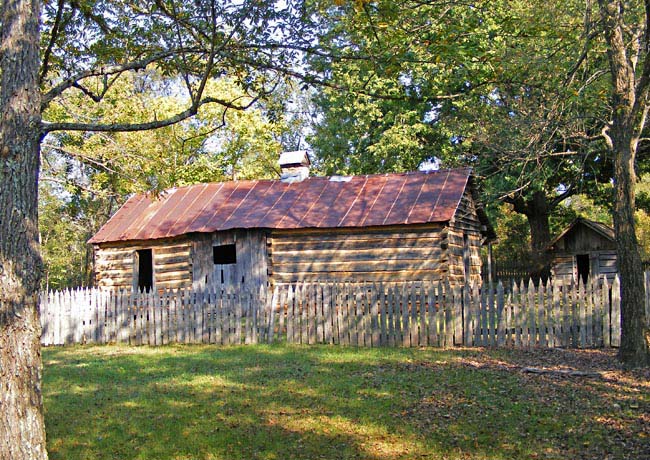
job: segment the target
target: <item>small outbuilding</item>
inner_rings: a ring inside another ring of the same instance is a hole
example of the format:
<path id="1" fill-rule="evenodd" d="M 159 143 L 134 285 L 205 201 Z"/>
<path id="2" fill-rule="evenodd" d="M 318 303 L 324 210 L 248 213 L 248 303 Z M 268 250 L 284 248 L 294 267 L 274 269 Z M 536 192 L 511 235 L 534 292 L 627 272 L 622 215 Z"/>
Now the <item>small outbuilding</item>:
<path id="1" fill-rule="evenodd" d="M 194 287 L 259 289 L 260 285 L 306 281 L 404 281 L 429 280 L 456 283 L 481 280 L 480 246 L 496 237 L 478 200 L 470 168 L 407 173 L 354 176 L 308 177 L 309 160 L 306 152 L 292 152 L 282 156 L 282 178 L 278 180 L 253 180 L 200 184 L 169 190 L 157 198 L 143 193 L 131 197 L 90 241 L 94 247 L 97 285 L 105 288 L 154 289 Z"/>
<path id="2" fill-rule="evenodd" d="M 617 273 L 617 259 L 616 244 L 613 229 L 605 224 L 582 218 L 578 218 L 549 244 L 549 249 L 551 264 L 551 277 L 556 278 L 580 280 L 585 283 L 588 277 L 605 275 L 611 282 Z"/>

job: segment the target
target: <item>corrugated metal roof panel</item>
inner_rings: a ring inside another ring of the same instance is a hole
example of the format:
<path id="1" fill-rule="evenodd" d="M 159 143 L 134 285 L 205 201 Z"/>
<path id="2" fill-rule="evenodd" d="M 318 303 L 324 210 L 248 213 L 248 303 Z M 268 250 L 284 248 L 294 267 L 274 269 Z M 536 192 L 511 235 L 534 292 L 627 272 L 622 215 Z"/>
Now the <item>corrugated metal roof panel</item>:
<path id="1" fill-rule="evenodd" d="M 460 202 L 468 181 L 469 176 L 463 176 L 449 172 L 443 184 L 441 184 L 439 198 L 436 204 L 433 208 L 428 221 L 437 221 L 451 219 L 457 208 Z"/>
<path id="2" fill-rule="evenodd" d="M 432 212 L 438 202 L 441 193 L 445 183 L 447 175 L 445 174 L 428 174 L 424 181 L 420 193 L 410 211 L 409 210 L 408 221 L 409 223 L 416 222 L 428 221 L 431 217 Z"/>
<path id="3" fill-rule="evenodd" d="M 239 181 L 183 187 L 155 199 L 142 194 L 131 197 L 125 204 L 89 242 L 94 243 L 171 237 L 194 232 L 210 232 L 238 228 L 269 228 L 282 229 L 356 227 L 443 222 L 452 218 L 466 188 L 470 174 L 470 169 L 361 176 L 353 176 L 347 181 L 334 181 L 324 177 L 315 177 L 291 184 L 278 181 Z"/>
<path id="4" fill-rule="evenodd" d="M 386 219 L 390 213 L 398 197 L 404 182 L 402 174 L 387 175 L 385 184 L 383 185 L 375 202 L 369 212 L 362 222 L 362 226 L 370 226 L 385 225 Z"/>
<path id="5" fill-rule="evenodd" d="M 386 217 L 386 224 L 406 224 L 411 210 L 416 203 L 423 186 L 426 182 L 426 176 L 423 181 L 421 177 L 412 175 L 406 175 L 399 193 L 389 213 Z"/>
<path id="6" fill-rule="evenodd" d="M 272 222 L 268 222 L 271 228 L 291 229 L 296 228 L 304 228 L 308 225 L 302 223 L 303 220 L 314 207 L 321 196 L 327 188 L 328 182 L 320 178 L 311 178 L 298 182 L 286 185 L 301 190 L 300 196 L 296 198 L 292 205 L 283 216 L 278 216 L 277 226 Z"/>

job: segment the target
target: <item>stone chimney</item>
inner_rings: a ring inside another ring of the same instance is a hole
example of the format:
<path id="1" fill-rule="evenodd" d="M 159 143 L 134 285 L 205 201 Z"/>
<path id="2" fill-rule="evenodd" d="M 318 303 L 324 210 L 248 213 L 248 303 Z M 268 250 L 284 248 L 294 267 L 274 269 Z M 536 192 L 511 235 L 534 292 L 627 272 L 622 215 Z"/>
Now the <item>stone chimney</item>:
<path id="1" fill-rule="evenodd" d="M 300 151 L 283 152 L 280 156 L 279 163 L 281 170 L 281 181 L 289 183 L 300 182 L 309 177 L 309 171 L 311 163 L 308 154 L 306 150 L 298 150 Z"/>

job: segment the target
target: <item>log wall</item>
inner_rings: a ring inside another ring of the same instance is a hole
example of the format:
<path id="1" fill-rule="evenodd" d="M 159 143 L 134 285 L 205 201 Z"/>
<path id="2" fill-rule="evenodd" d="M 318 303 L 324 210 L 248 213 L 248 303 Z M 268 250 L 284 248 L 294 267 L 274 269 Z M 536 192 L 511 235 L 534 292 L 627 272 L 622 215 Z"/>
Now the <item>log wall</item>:
<path id="1" fill-rule="evenodd" d="M 398 227 L 366 229 L 331 229 L 324 231 L 273 231 L 269 240 L 269 253 L 271 264 L 272 280 L 278 283 L 321 280 L 371 281 L 444 280 L 448 271 L 446 249 L 447 234 L 442 225 L 432 225 L 424 227 Z"/>
<path id="2" fill-rule="evenodd" d="M 452 284 L 469 282 L 478 284 L 481 280 L 481 274 L 482 262 L 480 252 L 482 244 L 481 225 L 477 215 L 475 202 L 468 189 L 464 194 L 454 217 L 449 224 L 449 252 L 448 256 L 449 270 L 449 280 Z M 469 274 L 465 273 L 465 260 L 467 256 L 469 264 Z"/>
<path id="3" fill-rule="evenodd" d="M 174 289 L 192 286 L 192 275 L 190 253 L 190 241 L 186 238 L 177 238 L 146 241 L 120 243 L 112 245 L 96 245 L 95 250 L 95 256 L 96 284 L 102 288 L 115 288 L 132 289 L 137 288 L 137 267 L 136 250 L 151 249 L 153 257 L 153 276 L 155 289 Z"/>
<path id="4" fill-rule="evenodd" d="M 602 251 L 591 251 L 587 252 L 590 258 L 590 275 L 603 275 L 607 277 L 610 282 L 612 282 L 617 273 L 617 255 L 615 251 L 611 250 L 604 250 Z M 556 254 L 553 259 L 551 265 L 551 275 L 555 278 L 561 278 L 569 280 L 572 278 L 577 279 L 578 274 L 575 254 L 568 254 Z"/>

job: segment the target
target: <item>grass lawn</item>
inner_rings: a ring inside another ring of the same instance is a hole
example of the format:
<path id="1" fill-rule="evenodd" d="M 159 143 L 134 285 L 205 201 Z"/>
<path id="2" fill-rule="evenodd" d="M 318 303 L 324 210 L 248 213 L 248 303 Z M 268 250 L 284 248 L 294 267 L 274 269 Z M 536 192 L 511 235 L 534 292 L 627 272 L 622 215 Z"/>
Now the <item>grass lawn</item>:
<path id="1" fill-rule="evenodd" d="M 650 371 L 624 372 L 618 366 L 611 351 L 509 350 L 362 349 L 320 346 L 259 345 L 242 347 L 170 346 L 155 348 L 114 346 L 54 348 L 44 349 L 44 401 L 50 459 L 201 459 L 543 459 L 650 459 Z M 557 374 L 533 374 L 521 372 L 527 366 L 598 371 L 601 377 L 569 377 Z"/>

